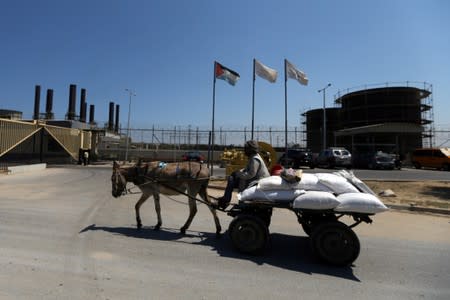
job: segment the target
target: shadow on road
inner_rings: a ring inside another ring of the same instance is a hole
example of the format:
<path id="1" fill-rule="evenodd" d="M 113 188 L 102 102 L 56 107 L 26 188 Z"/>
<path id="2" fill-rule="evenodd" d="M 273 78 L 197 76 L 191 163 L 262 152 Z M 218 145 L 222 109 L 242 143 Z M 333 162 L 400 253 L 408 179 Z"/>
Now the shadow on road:
<path id="1" fill-rule="evenodd" d="M 103 231 L 115 234 L 129 237 L 163 241 L 170 241 L 206 246 L 217 252 L 221 256 L 235 259 L 248 260 L 260 265 L 268 264 L 280 268 L 312 275 L 315 274 L 322 274 L 359 282 L 361 281 L 353 274 L 353 267 L 336 267 L 320 263 L 314 255 L 310 247 L 310 241 L 308 237 L 295 236 L 276 233 L 271 233 L 269 244 L 270 245 L 263 255 L 255 256 L 242 254 L 233 249 L 232 243 L 227 233 L 222 234 L 222 238 L 217 238 L 215 233 L 209 233 L 190 231 L 184 235 L 180 234 L 179 229 L 166 228 L 164 227 L 159 230 L 155 230 L 151 227 L 145 227 L 139 230 L 133 227 L 115 227 L 97 226 L 93 224 L 78 232 L 81 234 L 90 231 Z M 190 237 L 194 241 L 188 241 Z"/>

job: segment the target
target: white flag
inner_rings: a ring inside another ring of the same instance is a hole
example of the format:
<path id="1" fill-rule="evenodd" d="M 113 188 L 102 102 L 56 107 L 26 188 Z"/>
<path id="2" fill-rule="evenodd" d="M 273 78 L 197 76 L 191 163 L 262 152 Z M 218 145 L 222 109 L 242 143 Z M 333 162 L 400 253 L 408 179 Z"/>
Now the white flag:
<path id="1" fill-rule="evenodd" d="M 308 83 L 308 78 L 307 78 L 305 73 L 297 69 L 293 64 L 286 60 L 285 59 L 286 67 L 287 77 L 297 80 L 300 84 L 305 85 L 309 84 Z"/>
<path id="2" fill-rule="evenodd" d="M 260 61 L 255 60 L 255 74 L 256 74 L 264 79 L 265 79 L 272 83 L 275 83 L 277 78 L 278 73 L 277 71 L 266 66 L 259 62 Z"/>

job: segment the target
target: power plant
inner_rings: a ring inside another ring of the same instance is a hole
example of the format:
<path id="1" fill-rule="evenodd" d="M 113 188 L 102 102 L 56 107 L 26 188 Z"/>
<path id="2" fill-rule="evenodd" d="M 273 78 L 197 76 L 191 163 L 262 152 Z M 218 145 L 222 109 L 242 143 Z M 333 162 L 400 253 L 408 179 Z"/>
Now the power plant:
<path id="1" fill-rule="evenodd" d="M 81 158 L 84 152 L 89 152 L 91 157 L 95 157 L 96 147 L 99 141 L 99 136 L 113 136 L 119 139 L 119 114 L 120 106 L 110 102 L 109 121 L 107 129 L 98 127 L 95 121 L 95 105 L 89 105 L 89 120 L 87 115 L 86 89 L 81 89 L 80 98 L 79 115 L 76 111 L 76 103 L 77 87 L 74 83 L 69 88 L 69 95 L 68 108 L 64 119 L 56 119 L 53 112 L 54 90 L 48 89 L 46 95 L 45 113 L 41 113 L 40 107 L 41 97 L 41 86 L 36 84 L 34 94 L 34 107 L 32 120 L 23 120 L 21 112 L 10 110 L 0 110 L 1 130 L 5 132 L 0 143 L 0 162 L 14 163 L 15 161 L 42 162 L 68 162 L 77 161 L 81 162 Z M 114 107 L 116 112 L 114 116 Z"/>

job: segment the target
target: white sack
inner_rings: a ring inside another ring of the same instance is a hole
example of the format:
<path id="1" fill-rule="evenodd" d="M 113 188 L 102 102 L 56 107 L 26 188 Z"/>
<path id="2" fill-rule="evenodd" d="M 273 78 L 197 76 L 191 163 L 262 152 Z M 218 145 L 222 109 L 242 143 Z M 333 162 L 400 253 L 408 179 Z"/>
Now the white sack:
<path id="1" fill-rule="evenodd" d="M 374 195 L 365 193 L 343 193 L 345 194 L 338 195 L 337 198 L 340 203 L 334 210 L 338 212 L 346 212 L 369 213 L 379 213 L 385 211 L 389 209 Z"/>
<path id="2" fill-rule="evenodd" d="M 338 194 L 349 193 L 356 193 L 360 191 L 345 178 L 341 176 L 335 174 L 327 173 L 317 173 L 314 175 L 316 175 L 320 183 L 326 186 L 331 189 L 334 193 Z"/>
<path id="3" fill-rule="evenodd" d="M 250 200 L 255 200 L 276 201 L 283 201 L 290 202 L 294 200 L 298 196 L 306 192 L 303 190 L 262 190 L 256 187 L 258 186 L 254 186 L 244 190 L 240 193 L 238 193 L 237 197 L 239 201 Z"/>
<path id="4" fill-rule="evenodd" d="M 333 173 L 341 176 L 345 178 L 351 183 L 355 186 L 361 191 L 365 193 L 376 195 L 367 185 L 358 178 L 356 177 L 352 171 L 342 170 L 338 171 Z"/>
<path id="5" fill-rule="evenodd" d="M 302 189 L 308 191 L 318 191 L 333 192 L 333 190 L 321 183 L 319 181 L 318 177 L 314 174 L 304 173 L 302 176 L 301 181 L 295 184 L 296 188 L 298 189 Z"/>
<path id="6" fill-rule="evenodd" d="M 265 190 L 284 190 L 295 189 L 295 187 L 284 180 L 279 176 L 270 176 L 260 179 L 258 182 L 258 189 Z"/>
<path id="7" fill-rule="evenodd" d="M 293 205 L 293 208 L 302 209 L 315 209 L 319 210 L 324 209 L 332 209 L 338 206 L 340 203 L 336 197 L 332 193 L 328 192 L 320 191 L 307 191 L 307 192 L 295 198 Z"/>

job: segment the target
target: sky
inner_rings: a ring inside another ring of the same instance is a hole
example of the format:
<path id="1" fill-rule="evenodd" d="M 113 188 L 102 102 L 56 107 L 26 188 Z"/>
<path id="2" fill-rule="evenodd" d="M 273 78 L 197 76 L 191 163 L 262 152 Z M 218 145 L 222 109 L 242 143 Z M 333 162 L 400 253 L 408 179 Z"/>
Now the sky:
<path id="1" fill-rule="evenodd" d="M 435 126 L 450 129 L 449 111 L 450 89 L 450 1 L 445 0 L 315 1 L 291 0 L 230 0 L 224 1 L 202 0 L 80 0 L 76 1 L 50 0 L 0 0 L 0 109 L 22 110 L 24 119 L 33 117 L 35 84 L 41 86 L 40 112 L 45 112 L 46 89 L 54 89 L 53 110 L 56 119 L 63 119 L 68 110 L 69 84 L 77 84 L 77 114 L 79 114 L 80 88 L 86 89 L 86 103 L 95 105 L 95 119 L 100 125 L 108 120 L 109 101 L 120 105 L 120 124 L 125 128 L 130 96 L 126 89 L 133 89 L 130 114 L 132 128 L 171 128 L 175 126 L 192 126 L 204 129 L 211 128 L 213 91 L 213 69 L 215 61 L 241 74 L 235 87 L 220 79 L 215 83 L 215 127 L 230 129 L 250 128 L 252 112 L 253 58 L 278 71 L 278 80 L 273 84 L 257 76 L 255 83 L 255 128 L 284 128 L 285 95 L 284 58 L 308 75 L 309 83 L 306 87 L 291 79 L 287 81 L 288 124 L 289 128 L 301 126 L 301 112 L 323 107 L 323 94 L 317 91 L 331 82 L 326 92 L 326 107 L 333 106 L 335 95 L 350 88 L 393 82 L 426 82 L 432 84 Z"/>

